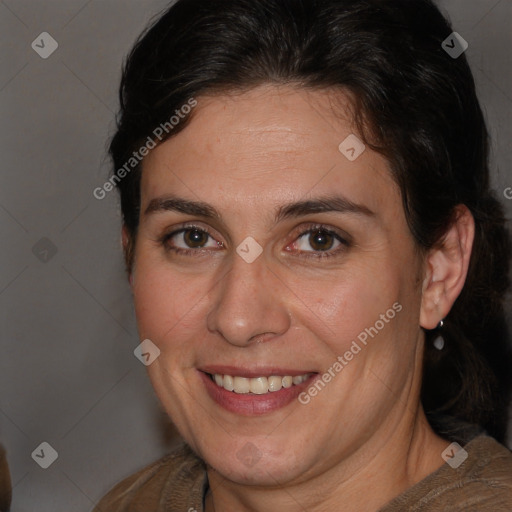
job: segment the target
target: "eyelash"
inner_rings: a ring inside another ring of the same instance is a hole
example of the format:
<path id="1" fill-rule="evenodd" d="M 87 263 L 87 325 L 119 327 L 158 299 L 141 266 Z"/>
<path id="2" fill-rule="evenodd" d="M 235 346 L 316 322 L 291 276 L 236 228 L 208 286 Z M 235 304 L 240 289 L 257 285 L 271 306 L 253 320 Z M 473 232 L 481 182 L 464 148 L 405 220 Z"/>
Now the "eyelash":
<path id="1" fill-rule="evenodd" d="M 324 251 L 302 251 L 302 257 L 319 259 L 333 257 L 347 249 L 351 244 L 348 240 L 344 238 L 337 232 L 321 224 L 315 224 L 302 231 L 297 235 L 292 243 L 294 243 L 306 235 L 320 231 L 324 234 L 333 236 L 336 241 L 340 242 L 340 246 L 337 249 Z M 178 255 L 191 256 L 198 256 L 209 250 L 204 248 L 190 249 L 186 249 L 169 246 L 168 242 L 175 236 L 189 231 L 196 230 L 207 235 L 212 239 L 216 240 L 207 228 L 194 225 L 187 225 L 162 236 L 158 241 L 163 246 L 165 250 L 173 252 Z M 217 242 L 221 248 L 222 243 Z"/>

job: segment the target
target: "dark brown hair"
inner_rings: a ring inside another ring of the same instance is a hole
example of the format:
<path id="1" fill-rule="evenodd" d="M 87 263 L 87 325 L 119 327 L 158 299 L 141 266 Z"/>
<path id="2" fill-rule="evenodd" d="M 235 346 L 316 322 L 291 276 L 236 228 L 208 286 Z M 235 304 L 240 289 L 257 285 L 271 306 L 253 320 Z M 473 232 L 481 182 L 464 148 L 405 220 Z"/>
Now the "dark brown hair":
<path id="1" fill-rule="evenodd" d="M 422 401 L 431 423 L 438 432 L 453 439 L 464 438 L 459 431 L 462 422 L 480 425 L 499 440 L 504 440 L 510 386 L 508 337 L 503 302 L 508 285 L 509 240 L 501 207 L 490 191 L 488 161 L 488 134 L 475 90 L 474 80 L 464 55 L 453 59 L 442 47 L 442 42 L 454 31 L 431 0 L 178 0 L 142 35 L 126 61 L 120 91 L 121 108 L 116 133 L 109 146 L 115 169 L 120 169 L 156 129 L 191 99 L 204 94 L 243 91 L 265 83 L 288 84 L 303 87 L 349 91 L 355 100 L 356 119 L 365 142 L 388 158 L 395 179 L 401 191 L 406 218 L 420 249 L 427 250 L 437 244 L 454 220 L 457 204 L 467 205 L 476 222 L 476 235 L 467 282 L 442 328 L 446 346 L 441 352 L 432 347 L 433 332 L 427 332 Z M 139 219 L 141 165 L 118 181 L 124 223 L 135 244 Z M 169 138 L 187 126 L 188 116 L 161 139 Z M 126 255 L 128 268 L 132 266 L 133 252 L 129 249 Z M 445 418 L 453 418 L 456 429 L 452 430 Z"/>

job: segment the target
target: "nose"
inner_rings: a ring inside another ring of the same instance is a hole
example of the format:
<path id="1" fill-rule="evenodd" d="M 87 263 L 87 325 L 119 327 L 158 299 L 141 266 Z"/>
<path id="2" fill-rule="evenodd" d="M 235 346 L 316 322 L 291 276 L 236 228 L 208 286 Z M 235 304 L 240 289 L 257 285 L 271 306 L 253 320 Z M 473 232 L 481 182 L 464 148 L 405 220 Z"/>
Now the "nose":
<path id="1" fill-rule="evenodd" d="M 290 315 L 286 305 L 284 285 L 266 265 L 262 257 L 251 263 L 247 263 L 236 254 L 230 270 L 218 284 L 214 292 L 213 306 L 208 314 L 207 321 L 208 330 L 221 335 L 224 340 L 233 345 L 242 347 L 258 341 L 267 341 L 285 333 L 290 327 Z"/>

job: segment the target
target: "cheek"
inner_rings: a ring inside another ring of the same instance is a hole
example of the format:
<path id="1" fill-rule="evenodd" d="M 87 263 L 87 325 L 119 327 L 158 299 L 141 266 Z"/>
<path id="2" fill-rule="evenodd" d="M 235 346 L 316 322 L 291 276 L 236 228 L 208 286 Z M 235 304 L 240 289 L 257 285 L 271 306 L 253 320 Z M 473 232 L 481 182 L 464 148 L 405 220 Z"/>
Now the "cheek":
<path id="1" fill-rule="evenodd" d="M 332 353 L 343 353 L 359 335 L 378 322 L 379 332 L 388 326 L 395 316 L 394 304 L 401 301 L 402 292 L 397 275 L 397 269 L 391 265 L 383 266 L 380 259 L 381 264 L 375 267 L 367 262 L 356 265 L 351 265 L 333 272 L 328 279 L 308 283 L 302 286 L 296 313 L 300 323 L 308 327 L 324 345 L 328 345 Z M 392 320 L 382 327 L 381 314 Z M 387 268 L 384 273 L 381 268 Z"/>
<path id="2" fill-rule="evenodd" d="M 153 261 L 149 258 L 140 258 L 134 277 L 133 293 L 135 309 L 140 337 L 149 338 L 161 347 L 171 343 L 175 345 L 185 338 L 187 332 L 197 331 L 198 325 L 198 316 L 201 316 L 207 294 L 207 287 L 205 287 L 204 280 L 191 278 L 178 272 L 172 272 L 166 265 Z"/>

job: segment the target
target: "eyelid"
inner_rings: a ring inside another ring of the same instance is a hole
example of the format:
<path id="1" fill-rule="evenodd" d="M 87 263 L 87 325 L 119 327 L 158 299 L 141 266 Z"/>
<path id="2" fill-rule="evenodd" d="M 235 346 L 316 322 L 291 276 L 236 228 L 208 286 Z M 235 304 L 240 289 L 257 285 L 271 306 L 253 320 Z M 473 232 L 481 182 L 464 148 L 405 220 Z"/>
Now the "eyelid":
<path id="1" fill-rule="evenodd" d="M 186 221 L 176 225 L 171 228 L 164 228 L 165 234 L 162 236 L 169 236 L 185 230 L 192 229 L 196 229 L 207 233 L 213 236 L 211 232 L 210 226 L 204 225 L 200 222 L 194 221 Z"/>
<path id="2" fill-rule="evenodd" d="M 349 234 L 344 231 L 332 226 L 324 224 L 318 223 L 310 223 L 306 225 L 302 224 L 293 231 L 297 233 L 292 236 L 294 241 L 303 236 L 309 233 L 320 231 L 325 232 L 332 235 L 336 237 L 339 241 L 349 245 L 352 244 L 352 238 Z"/>

